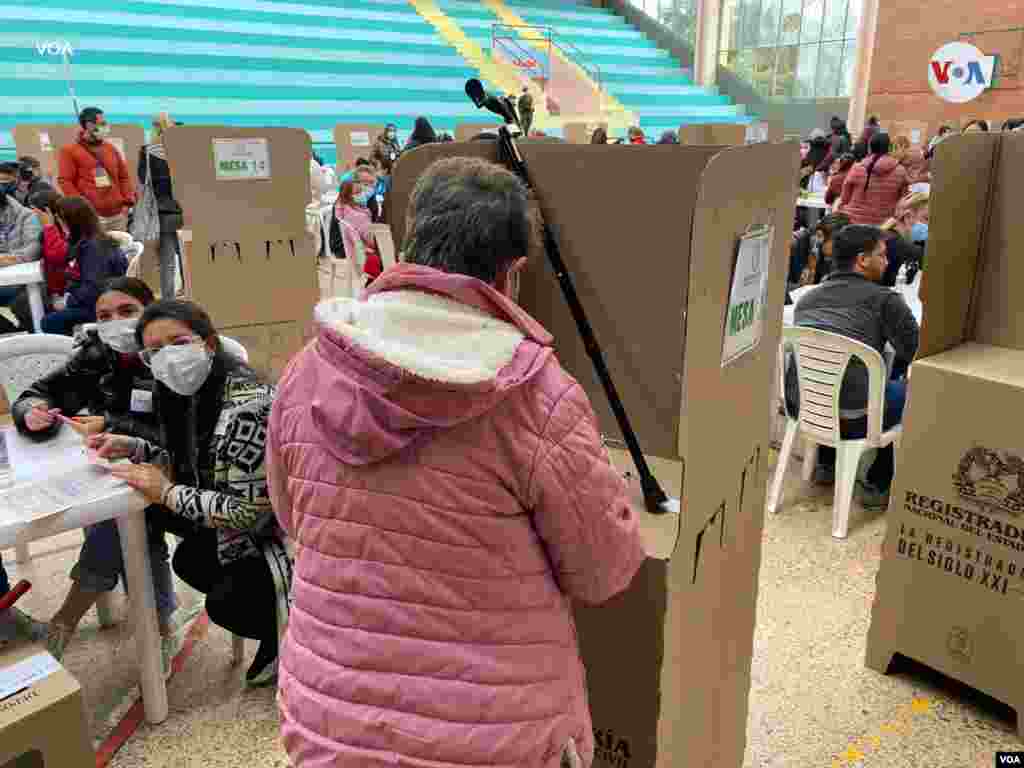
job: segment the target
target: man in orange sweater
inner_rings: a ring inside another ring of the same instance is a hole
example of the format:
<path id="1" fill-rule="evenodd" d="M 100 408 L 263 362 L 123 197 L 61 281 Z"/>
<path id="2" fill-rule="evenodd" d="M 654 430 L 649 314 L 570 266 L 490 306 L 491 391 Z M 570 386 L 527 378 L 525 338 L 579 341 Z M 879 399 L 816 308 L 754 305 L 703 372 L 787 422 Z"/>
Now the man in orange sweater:
<path id="1" fill-rule="evenodd" d="M 111 132 L 102 109 L 90 107 L 82 110 L 79 117 L 81 128 L 77 142 L 61 147 L 59 154 L 59 169 L 58 186 L 65 196 L 82 196 L 93 206 L 107 231 L 127 231 L 128 212 L 135 201 L 135 187 L 124 158 L 116 147 L 105 139 Z"/>

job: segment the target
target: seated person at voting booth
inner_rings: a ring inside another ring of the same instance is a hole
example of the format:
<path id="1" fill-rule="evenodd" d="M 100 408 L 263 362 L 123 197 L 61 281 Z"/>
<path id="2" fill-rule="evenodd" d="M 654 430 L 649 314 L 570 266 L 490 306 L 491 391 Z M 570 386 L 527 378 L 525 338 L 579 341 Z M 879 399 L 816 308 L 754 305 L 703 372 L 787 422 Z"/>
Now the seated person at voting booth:
<path id="1" fill-rule="evenodd" d="M 41 241 L 42 227 L 36 214 L 29 208 L 18 202 L 14 196 L 17 186 L 18 163 L 7 163 L 0 165 L 0 268 L 39 260 L 41 253 Z M 0 286 L 0 307 L 10 306 L 25 288 L 16 286 Z"/>
<path id="2" fill-rule="evenodd" d="M 590 715 L 569 597 L 600 603 L 627 588 L 645 558 L 628 485 L 608 460 L 589 398 L 555 358 L 552 336 L 507 295 L 511 274 L 524 266 L 532 237 L 525 186 L 510 171 L 479 159 L 455 158 L 435 162 L 417 181 L 409 204 L 414 216 L 405 239 L 406 262 L 390 269 L 367 289 L 365 300 L 333 299 L 318 304 L 319 337 L 296 356 L 281 381 L 270 424 L 268 477 L 276 515 L 298 547 L 293 617 L 287 628 L 279 693 L 284 743 L 294 765 L 389 764 L 548 766 L 589 764 L 593 746 Z"/>
<path id="3" fill-rule="evenodd" d="M 45 333 L 71 335 L 77 325 L 96 322 L 96 303 L 103 284 L 111 278 L 123 276 L 127 270 L 128 260 L 117 242 L 107 235 L 95 211 L 87 200 L 81 197 L 64 197 L 57 202 L 56 221 L 66 233 L 68 245 L 68 279 L 65 297 L 54 305 L 56 310 L 44 316 L 41 327 Z"/>
<path id="4" fill-rule="evenodd" d="M 810 285 L 818 285 L 833 269 L 833 246 L 835 234 L 850 223 L 849 217 L 839 213 L 828 215 L 820 220 L 811 231 L 804 230 L 794 238 L 790 253 L 790 267 L 786 285 L 789 290 Z"/>
<path id="5" fill-rule="evenodd" d="M 868 345 L 884 355 L 886 342 L 894 347 L 897 360 L 911 361 L 918 350 L 919 324 L 901 294 L 880 285 L 887 266 L 885 238 L 881 230 L 873 226 L 850 225 L 836 235 L 833 254 L 836 270 L 818 287 L 801 297 L 795 308 L 795 324 L 842 335 Z M 847 369 L 840 393 L 841 434 L 846 439 L 856 439 L 867 434 L 868 371 L 859 360 L 853 359 Z M 861 490 L 863 507 L 871 509 L 886 509 L 894 471 L 893 445 L 881 448 Z M 901 422 L 906 396 L 906 380 L 892 380 L 887 382 L 882 429 L 889 429 Z M 834 475 L 835 451 L 823 446 L 818 450 L 819 466 L 815 476 L 822 482 L 830 482 Z M 794 414 L 800 409 L 795 372 L 791 363 L 786 376 L 786 400 L 789 411 Z"/>
<path id="6" fill-rule="evenodd" d="M 361 244 L 364 259 L 363 272 L 368 281 L 375 279 L 383 270 L 382 262 L 371 226 L 373 222 L 373 216 L 369 208 L 376 191 L 376 179 L 370 171 L 361 168 L 356 171 L 355 179 L 342 183 L 334 209 L 329 231 L 331 250 L 337 257 L 356 258 Z"/>
<path id="7" fill-rule="evenodd" d="M 103 433 L 89 437 L 89 446 L 106 459 L 130 458 L 132 463 L 113 466 L 111 472 L 143 494 L 152 505 L 160 505 L 159 524 L 182 538 L 171 563 L 177 576 L 207 596 L 205 606 L 210 620 L 236 635 L 260 640 L 259 650 L 246 675 L 249 685 L 267 684 L 277 677 L 278 636 L 287 621 L 291 563 L 271 509 L 264 458 L 268 419 L 274 391 L 244 363 L 226 352 L 207 313 L 194 303 L 169 300 L 150 305 L 139 319 L 135 334 L 142 360 L 152 371 L 155 381 L 153 406 L 163 445 L 139 437 Z"/>
<path id="8" fill-rule="evenodd" d="M 153 381 L 151 372 L 139 359 L 134 327 L 145 308 L 155 300 L 151 289 L 141 280 L 121 276 L 106 283 L 96 303 L 97 329 L 88 331 L 68 362 L 31 385 L 12 406 L 12 415 L 18 432 L 35 441 L 43 442 L 54 437 L 62 429 L 73 429 L 84 436 L 106 432 L 139 437 L 158 443 L 161 435 L 153 412 Z M 108 520 L 87 528 L 77 564 L 71 572 L 72 587 L 50 624 L 47 642 L 48 650 L 60 661 L 82 618 L 104 593 L 113 590 L 124 575 L 120 537 L 115 520 Z M 156 508 L 148 510 L 150 551 L 160 632 L 164 639 L 164 661 L 167 666 L 172 655 L 171 616 L 176 606 L 167 545 L 159 519 L 163 512 Z"/>

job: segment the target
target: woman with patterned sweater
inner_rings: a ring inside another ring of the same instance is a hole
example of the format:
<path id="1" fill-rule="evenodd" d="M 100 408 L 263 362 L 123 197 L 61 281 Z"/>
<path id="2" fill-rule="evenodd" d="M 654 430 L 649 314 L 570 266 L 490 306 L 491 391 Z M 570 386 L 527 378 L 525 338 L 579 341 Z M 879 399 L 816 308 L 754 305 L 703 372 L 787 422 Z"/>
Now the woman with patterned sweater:
<path id="1" fill-rule="evenodd" d="M 163 300 L 148 307 L 136 328 L 144 362 L 151 367 L 156 384 L 154 401 L 163 448 L 141 439 L 103 433 L 90 438 L 90 445 L 106 458 L 131 458 L 132 464 L 114 466 L 111 471 L 153 502 L 166 508 L 166 529 L 182 537 L 171 564 L 179 577 L 205 595 L 209 619 L 235 634 L 262 641 L 246 676 L 251 685 L 265 684 L 276 678 L 278 637 L 287 620 L 291 564 L 268 497 L 264 457 L 267 427 L 274 391 L 241 362 L 224 351 L 208 314 L 194 303 Z"/>

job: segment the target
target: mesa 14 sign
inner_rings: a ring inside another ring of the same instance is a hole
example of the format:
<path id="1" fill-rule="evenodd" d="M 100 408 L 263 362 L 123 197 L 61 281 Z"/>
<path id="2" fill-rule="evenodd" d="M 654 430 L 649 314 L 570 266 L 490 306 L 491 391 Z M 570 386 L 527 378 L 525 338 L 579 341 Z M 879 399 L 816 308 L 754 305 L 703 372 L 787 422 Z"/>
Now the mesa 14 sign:
<path id="1" fill-rule="evenodd" d="M 980 96 L 982 92 L 991 86 L 995 72 L 996 56 L 987 56 L 971 44 L 962 42 L 951 42 L 939 48 L 931 58 L 929 69 L 929 82 L 932 89 L 943 100 L 953 103 L 966 103 Z"/>

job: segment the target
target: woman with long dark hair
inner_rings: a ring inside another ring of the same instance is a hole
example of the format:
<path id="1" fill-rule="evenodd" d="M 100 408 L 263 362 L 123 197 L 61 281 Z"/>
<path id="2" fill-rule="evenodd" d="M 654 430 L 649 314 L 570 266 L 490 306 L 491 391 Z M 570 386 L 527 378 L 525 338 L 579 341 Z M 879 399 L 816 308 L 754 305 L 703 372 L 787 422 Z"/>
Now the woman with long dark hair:
<path id="1" fill-rule="evenodd" d="M 188 584 L 206 595 L 206 609 L 211 621 L 237 635 L 260 640 L 260 647 L 246 677 L 250 685 L 266 684 L 276 677 L 279 633 L 287 620 L 291 562 L 271 507 L 264 460 L 267 426 L 274 390 L 241 361 L 226 352 L 206 311 L 191 302 L 161 301 L 148 307 L 139 320 L 136 336 L 144 363 L 151 368 L 155 381 L 154 406 L 161 437 L 160 446 L 144 439 L 104 433 L 91 437 L 88 444 L 106 458 L 131 458 L 132 464 L 114 466 L 111 471 L 161 508 L 163 526 L 183 538 L 172 559 L 173 570 Z"/>
<path id="2" fill-rule="evenodd" d="M 853 224 L 879 226 L 893 215 L 898 203 L 909 191 L 909 182 L 906 168 L 902 166 L 897 158 L 889 154 L 891 146 L 889 134 L 883 132 L 873 135 L 870 144 L 870 155 L 851 169 L 844 182 L 840 205 L 840 209 L 849 216 Z"/>
<path id="3" fill-rule="evenodd" d="M 85 333 L 69 361 L 32 384 L 11 407 L 17 429 L 30 440 L 43 442 L 54 437 L 60 429 L 73 429 L 85 437 L 102 431 L 160 441 L 152 404 L 153 380 L 139 358 L 135 332 L 140 315 L 155 299 L 147 284 L 136 278 L 122 277 L 106 282 L 96 303 L 96 328 Z M 87 527 L 78 562 L 70 573 L 72 585 L 60 609 L 50 622 L 47 640 L 48 650 L 59 660 L 83 617 L 103 593 L 113 590 L 124 573 L 120 540 L 116 523 L 110 520 Z M 171 617 L 176 605 L 167 546 L 162 529 L 149 525 L 149 539 L 154 587 L 166 670 L 174 651 Z M 147 511 L 150 524 L 159 510 Z M 84 410 L 90 415 L 75 415 Z"/>
<path id="4" fill-rule="evenodd" d="M 405 150 L 410 150 L 425 144 L 434 143 L 438 141 L 438 137 L 429 120 L 425 117 L 421 116 L 416 118 L 413 131 L 405 145 Z"/>
<path id="5" fill-rule="evenodd" d="M 95 306 L 103 284 L 111 278 L 123 276 L 127 269 L 128 261 L 116 241 L 107 235 L 94 209 L 84 197 L 63 197 L 56 202 L 55 220 L 65 233 L 69 246 L 66 300 L 56 303 L 56 311 L 45 315 L 41 325 L 45 333 L 71 335 L 75 326 L 96 321 Z"/>

